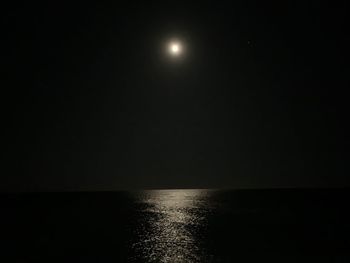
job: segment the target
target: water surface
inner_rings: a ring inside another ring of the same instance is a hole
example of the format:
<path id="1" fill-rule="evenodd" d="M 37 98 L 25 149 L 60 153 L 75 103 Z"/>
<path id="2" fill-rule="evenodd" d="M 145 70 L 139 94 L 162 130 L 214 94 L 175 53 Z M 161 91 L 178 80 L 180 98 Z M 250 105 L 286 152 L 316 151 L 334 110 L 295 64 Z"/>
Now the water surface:
<path id="1" fill-rule="evenodd" d="M 233 191 L 211 190 L 165 190 L 122 192 L 97 192 L 6 194 L 0 195 L 1 218 L 0 226 L 3 262 L 132 262 L 136 263 L 159 262 L 182 262 L 186 263 L 207 262 L 258 262 L 262 261 L 295 262 L 305 261 L 312 262 L 350 262 L 350 225 L 349 206 L 350 194 L 347 189 L 292 189 L 286 190 L 245 190 Z"/>

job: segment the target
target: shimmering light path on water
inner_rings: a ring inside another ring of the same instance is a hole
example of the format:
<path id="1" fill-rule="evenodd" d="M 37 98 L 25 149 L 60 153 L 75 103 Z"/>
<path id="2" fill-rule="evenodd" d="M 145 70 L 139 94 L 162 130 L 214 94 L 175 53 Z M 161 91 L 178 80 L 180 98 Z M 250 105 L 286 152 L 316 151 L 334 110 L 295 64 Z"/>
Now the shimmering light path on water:
<path id="1" fill-rule="evenodd" d="M 201 248 L 200 231 L 205 226 L 206 215 L 210 210 L 210 205 L 208 205 L 208 197 L 211 191 L 205 190 L 155 190 L 151 191 L 144 191 L 137 197 L 140 204 L 140 223 L 139 228 L 135 230 L 138 238 L 132 245 L 135 252 L 136 257 L 146 262 L 201 262 L 209 256 L 204 254 Z"/>

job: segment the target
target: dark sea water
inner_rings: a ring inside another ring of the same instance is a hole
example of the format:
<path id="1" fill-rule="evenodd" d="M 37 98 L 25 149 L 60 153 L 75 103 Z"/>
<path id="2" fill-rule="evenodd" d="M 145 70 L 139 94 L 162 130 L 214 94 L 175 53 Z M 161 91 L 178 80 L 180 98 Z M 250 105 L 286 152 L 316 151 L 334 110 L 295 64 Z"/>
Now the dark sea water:
<path id="1" fill-rule="evenodd" d="M 1 215 L 1 247 L 0 262 L 189 262 L 267 262 L 271 261 L 288 262 L 350 262 L 350 226 L 349 207 L 350 193 L 347 189 L 329 190 L 304 190 L 242 190 L 230 191 L 208 190 L 161 190 L 126 192 L 54 193 L 6 194 L 0 195 Z"/>

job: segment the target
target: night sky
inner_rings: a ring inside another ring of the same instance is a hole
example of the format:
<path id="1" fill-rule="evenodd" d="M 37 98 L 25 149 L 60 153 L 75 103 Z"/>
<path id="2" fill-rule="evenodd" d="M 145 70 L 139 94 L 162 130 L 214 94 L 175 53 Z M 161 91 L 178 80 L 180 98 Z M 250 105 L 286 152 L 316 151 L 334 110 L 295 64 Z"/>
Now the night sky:
<path id="1" fill-rule="evenodd" d="M 350 45 L 348 29 L 345 25 L 349 8 L 347 1 L 247 1 L 183 1 L 122 1 L 76 4 L 72 1 L 48 1 L 44 3 L 12 3 L 2 8 L 3 38 L 2 59 L 5 76 L 2 91 L 3 136 L 5 157 L 0 179 L 0 191 L 111 190 L 142 188 L 244 188 L 349 186 L 348 173 L 348 104 L 349 70 L 348 49 Z M 181 40 L 186 50 L 179 59 L 171 58 L 164 50 L 167 41 L 174 37 Z"/>

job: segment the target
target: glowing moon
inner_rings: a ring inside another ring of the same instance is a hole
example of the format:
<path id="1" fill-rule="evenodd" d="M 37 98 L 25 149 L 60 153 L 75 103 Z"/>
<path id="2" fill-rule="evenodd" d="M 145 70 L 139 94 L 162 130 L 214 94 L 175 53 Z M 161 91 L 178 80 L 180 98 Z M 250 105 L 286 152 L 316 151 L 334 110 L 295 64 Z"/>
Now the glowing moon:
<path id="1" fill-rule="evenodd" d="M 180 42 L 176 41 L 173 41 L 168 44 L 168 53 L 169 51 L 170 55 L 175 56 L 179 56 L 182 52 L 183 48 Z"/>

